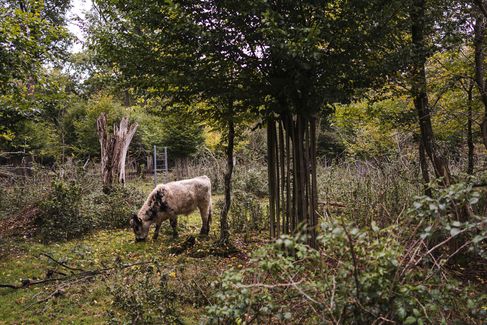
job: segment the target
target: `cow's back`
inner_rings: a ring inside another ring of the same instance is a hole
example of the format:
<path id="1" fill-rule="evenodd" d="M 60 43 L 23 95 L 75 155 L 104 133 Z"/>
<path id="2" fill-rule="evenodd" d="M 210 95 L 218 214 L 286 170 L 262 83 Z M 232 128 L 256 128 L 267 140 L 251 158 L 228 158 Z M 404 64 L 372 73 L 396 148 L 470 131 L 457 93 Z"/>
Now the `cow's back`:
<path id="1" fill-rule="evenodd" d="M 176 214 L 188 214 L 195 210 L 200 204 L 207 202 L 211 199 L 211 180 L 206 176 L 202 176 L 191 179 L 178 181 L 169 183 L 162 185 L 166 191 L 166 201 L 168 205 L 173 211 Z"/>

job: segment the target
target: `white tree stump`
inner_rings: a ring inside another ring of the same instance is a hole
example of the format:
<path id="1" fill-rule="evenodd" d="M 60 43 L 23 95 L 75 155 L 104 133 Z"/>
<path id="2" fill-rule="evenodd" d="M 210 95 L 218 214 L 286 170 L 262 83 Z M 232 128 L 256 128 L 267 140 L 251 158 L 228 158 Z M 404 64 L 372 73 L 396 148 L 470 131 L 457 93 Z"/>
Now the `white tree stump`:
<path id="1" fill-rule="evenodd" d="M 137 123 L 130 124 L 127 117 L 122 118 L 118 126 L 114 127 L 113 135 L 108 134 L 107 127 L 107 118 L 105 113 L 102 113 L 97 120 L 97 129 L 101 150 L 101 166 L 103 187 L 105 191 L 109 191 L 113 184 L 113 179 L 116 178 L 120 184 L 125 185 L 125 166 L 126 158 L 129 146 L 137 129 L 138 125 Z"/>

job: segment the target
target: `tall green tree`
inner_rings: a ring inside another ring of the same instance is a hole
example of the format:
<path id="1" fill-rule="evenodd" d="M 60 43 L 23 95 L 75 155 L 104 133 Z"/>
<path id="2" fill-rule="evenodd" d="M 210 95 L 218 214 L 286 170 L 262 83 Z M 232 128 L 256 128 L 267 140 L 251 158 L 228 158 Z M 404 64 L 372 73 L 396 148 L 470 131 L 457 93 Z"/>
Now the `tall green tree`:
<path id="1" fill-rule="evenodd" d="M 426 35 L 426 0 L 413 0 L 410 5 L 409 12 L 411 23 L 411 45 L 412 50 L 411 59 L 411 93 L 418 116 L 421 140 L 420 141 L 420 157 L 424 180 L 429 182 L 429 178 L 425 172 L 427 169 L 425 162 L 425 153 L 430 160 L 433 166 L 434 172 L 436 177 L 442 177 L 442 181 L 446 187 L 451 183 L 451 176 L 447 162 L 443 156 L 442 158 L 437 150 L 432 126 L 430 109 L 428 101 L 426 71 L 427 54 Z"/>
<path id="2" fill-rule="evenodd" d="M 18 133 L 21 122 L 37 114 L 36 105 L 32 105 L 32 96 L 38 89 L 43 87 L 44 65 L 48 63 L 54 64 L 64 57 L 70 37 L 66 27 L 65 15 L 70 2 L 66 0 L 40 1 L 28 0 L 15 1 L 4 0 L 0 2 L 0 107 L 0 143 L 7 147 Z"/>
<path id="3" fill-rule="evenodd" d="M 92 39 L 100 64 L 113 65 L 136 90 L 172 98 L 173 101 L 187 103 L 204 101 L 208 105 L 194 106 L 193 113 L 213 121 L 226 129 L 227 147 L 227 170 L 225 174 L 225 203 L 221 216 L 221 243 L 227 243 L 229 235 L 227 217 L 231 202 L 231 179 L 233 172 L 233 152 L 235 133 L 235 125 L 250 105 L 246 95 L 250 94 L 244 81 L 252 78 L 248 71 L 255 73 L 255 69 L 248 69 L 244 71 L 240 56 L 232 56 L 229 47 L 237 48 L 232 42 L 238 38 L 222 20 L 223 12 L 217 10 L 213 2 L 191 2 L 169 3 L 161 6 L 158 2 L 132 3 L 98 1 L 97 12 L 93 17 Z"/>
<path id="4" fill-rule="evenodd" d="M 100 24 L 92 30 L 100 58 L 113 64 L 138 87 L 170 93 L 177 99 L 187 99 L 198 95 L 213 104 L 213 109 L 203 112 L 213 119 L 226 122 L 228 133 L 228 170 L 230 175 L 233 167 L 231 159 L 235 119 L 243 112 L 250 112 L 268 124 L 268 156 L 271 203 L 271 235 L 297 230 L 300 223 L 308 226 L 313 244 L 315 239 L 317 193 L 316 188 L 316 115 L 328 103 L 348 101 L 362 89 L 380 82 L 396 69 L 400 53 L 394 51 L 402 46 L 406 19 L 402 11 L 404 4 L 398 1 L 384 7 L 382 1 L 327 1 L 320 3 L 312 1 L 176 1 L 163 4 L 156 2 L 97 2 Z"/>

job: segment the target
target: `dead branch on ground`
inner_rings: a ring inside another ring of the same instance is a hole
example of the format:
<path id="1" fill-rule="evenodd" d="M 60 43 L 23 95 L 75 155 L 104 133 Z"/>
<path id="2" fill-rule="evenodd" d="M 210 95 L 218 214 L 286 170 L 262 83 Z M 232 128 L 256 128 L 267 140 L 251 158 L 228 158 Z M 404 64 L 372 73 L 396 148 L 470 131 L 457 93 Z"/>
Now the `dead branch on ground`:
<path id="1" fill-rule="evenodd" d="M 69 270 L 72 274 L 67 274 L 63 272 L 54 270 L 48 270 L 44 279 L 34 279 L 26 278 L 21 280 L 20 284 L 0 284 L 0 288 L 21 289 L 27 288 L 36 285 L 48 284 L 49 283 L 68 282 L 82 280 L 86 280 L 93 277 L 109 273 L 109 272 L 117 269 L 119 270 L 142 265 L 152 264 L 154 262 L 148 261 L 143 261 L 127 264 L 119 264 L 112 266 L 97 269 L 87 270 L 70 266 L 46 253 L 41 253 L 40 256 L 44 256 L 63 268 Z M 57 274 L 61 276 L 54 277 L 53 274 Z"/>

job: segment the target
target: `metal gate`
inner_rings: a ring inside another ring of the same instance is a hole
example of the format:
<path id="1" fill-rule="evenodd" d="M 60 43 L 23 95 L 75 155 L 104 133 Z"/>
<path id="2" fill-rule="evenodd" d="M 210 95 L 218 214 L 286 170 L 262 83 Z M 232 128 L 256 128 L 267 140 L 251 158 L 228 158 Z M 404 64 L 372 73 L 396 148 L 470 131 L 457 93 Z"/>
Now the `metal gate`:
<path id="1" fill-rule="evenodd" d="M 153 147 L 153 169 L 154 181 L 154 185 L 155 187 L 158 183 L 158 172 L 162 172 L 163 176 L 164 182 L 167 182 L 168 178 L 168 160 L 167 147 L 162 147 L 159 153 L 157 146 L 155 144 Z"/>

